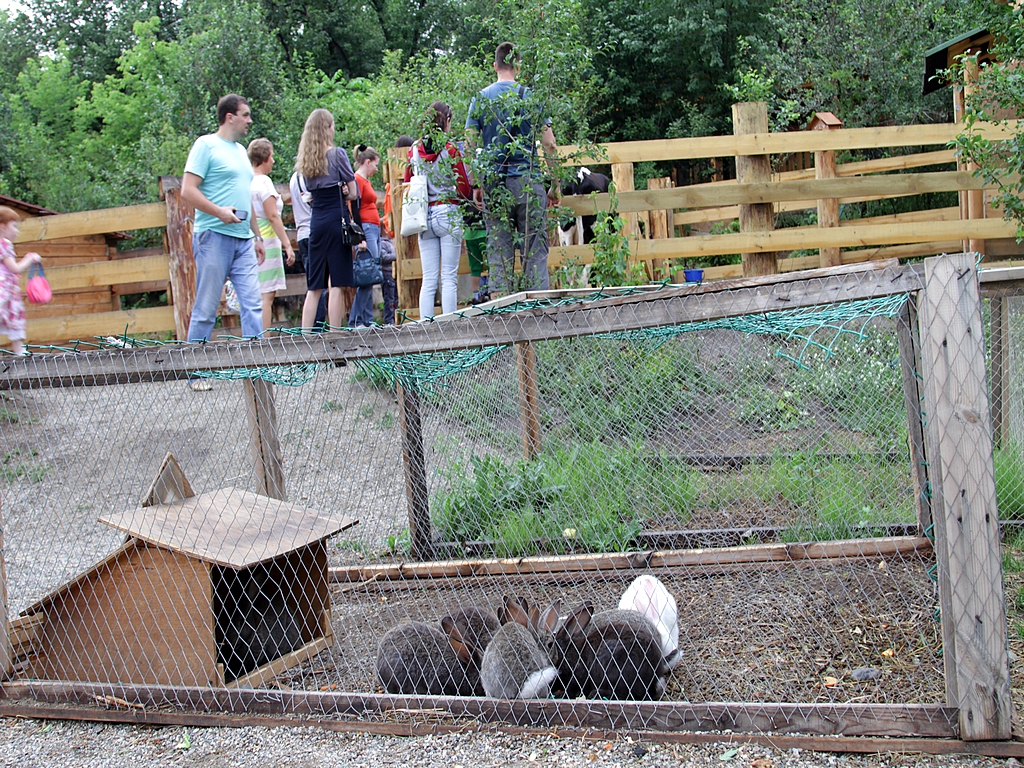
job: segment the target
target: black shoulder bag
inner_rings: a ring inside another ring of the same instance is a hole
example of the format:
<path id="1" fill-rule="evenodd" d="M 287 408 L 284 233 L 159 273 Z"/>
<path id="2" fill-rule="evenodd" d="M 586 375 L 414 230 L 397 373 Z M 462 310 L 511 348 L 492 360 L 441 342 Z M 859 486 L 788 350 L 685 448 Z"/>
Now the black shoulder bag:
<path id="1" fill-rule="evenodd" d="M 368 287 L 383 283 L 383 273 L 379 255 L 375 257 L 368 248 L 362 249 L 354 248 L 352 260 L 353 266 L 353 281 L 356 288 Z M 344 239 L 347 244 L 354 247 L 366 239 L 359 218 L 359 200 L 357 196 L 354 207 L 354 216 L 357 221 L 352 221 L 345 217 L 344 222 Z M 345 202 L 342 192 L 342 204 L 345 208 Z"/>

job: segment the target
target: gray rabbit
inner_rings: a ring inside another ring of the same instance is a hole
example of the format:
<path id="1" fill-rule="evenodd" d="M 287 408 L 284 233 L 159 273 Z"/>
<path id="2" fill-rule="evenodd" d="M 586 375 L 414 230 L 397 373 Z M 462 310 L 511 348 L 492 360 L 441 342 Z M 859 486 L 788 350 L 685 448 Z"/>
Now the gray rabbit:
<path id="1" fill-rule="evenodd" d="M 555 655 L 558 661 L 559 679 L 567 697 L 583 695 L 614 700 L 659 700 L 664 692 L 669 669 L 657 629 L 643 614 L 633 610 L 616 609 L 593 614 L 590 603 L 585 603 L 571 614 L 555 636 Z"/>
<path id="2" fill-rule="evenodd" d="M 481 670 L 481 681 L 487 697 L 504 699 L 523 698 L 546 698 L 559 672 L 549 658 L 549 649 L 553 642 L 553 633 L 558 623 L 560 602 L 556 601 L 542 613 L 535 605 L 527 607 L 526 603 L 516 598 L 505 598 L 498 617 L 502 625 L 494 635 L 484 654 Z"/>
<path id="3" fill-rule="evenodd" d="M 495 612 L 486 607 L 478 606 L 470 606 L 457 610 L 448 616 L 458 629 L 466 643 L 479 652 L 481 656 L 500 626 L 500 622 Z"/>
<path id="4" fill-rule="evenodd" d="M 479 682 L 479 652 L 463 640 L 462 634 L 452 617 L 446 617 L 441 621 L 443 632 L 422 622 L 412 622 L 399 625 L 386 633 L 379 643 L 376 664 L 377 675 L 387 691 L 394 694 L 445 695 L 475 695 Z"/>

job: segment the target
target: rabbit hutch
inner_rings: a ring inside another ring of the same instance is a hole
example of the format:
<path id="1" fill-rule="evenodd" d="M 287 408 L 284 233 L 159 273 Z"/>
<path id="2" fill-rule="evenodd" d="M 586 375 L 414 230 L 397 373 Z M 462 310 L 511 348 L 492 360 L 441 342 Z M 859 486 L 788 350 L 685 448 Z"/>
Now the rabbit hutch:
<path id="1" fill-rule="evenodd" d="M 205 344 L 167 344 L 33 356 L 0 366 L 0 392 L 12 418 L 0 421 L 7 603 L 13 615 L 7 697 L 93 705 L 95 693 L 178 708 L 354 720 L 367 725 L 495 722 L 540 728 L 698 730 L 985 739 L 1008 739 L 1012 712 L 981 307 L 1003 299 L 996 339 L 1014 339 L 1023 289 L 1014 270 L 978 270 L 972 255 L 952 255 L 904 266 L 894 260 L 714 283 L 528 292 L 427 323 Z M 678 654 L 665 684 L 631 700 L 571 698 L 555 680 L 546 699 L 387 692 L 375 666 L 381 639 L 398 626 L 415 622 L 437 631 L 460 609 L 508 605 L 559 606 L 559 622 L 583 604 L 612 611 L 641 574 L 657 576 L 677 605 Z M 243 622 L 223 606 L 239 598 L 273 620 L 258 644 L 281 656 L 228 663 L 224 645 L 246 647 Z M 171 473 L 141 508 L 139 476 L 149 478 L 169 450 L 188 472 L 188 484 Z M 186 382 L 197 375 L 211 379 L 210 391 L 194 393 Z M 285 600 L 263 598 L 266 583 L 280 584 Z M 42 620 L 31 643 L 23 621 Z M 176 684 L 202 689 L 185 697 Z"/>
<path id="2" fill-rule="evenodd" d="M 17 622 L 32 625 L 35 640 L 27 658 L 27 675 L 42 679 L 189 686 L 253 686 L 315 656 L 333 643 L 327 587 L 326 539 L 356 523 L 348 518 L 337 520 L 313 511 L 231 487 L 195 496 L 175 459 L 169 454 L 140 508 L 101 517 L 99 521 L 127 535 L 121 548 L 25 610 Z"/>

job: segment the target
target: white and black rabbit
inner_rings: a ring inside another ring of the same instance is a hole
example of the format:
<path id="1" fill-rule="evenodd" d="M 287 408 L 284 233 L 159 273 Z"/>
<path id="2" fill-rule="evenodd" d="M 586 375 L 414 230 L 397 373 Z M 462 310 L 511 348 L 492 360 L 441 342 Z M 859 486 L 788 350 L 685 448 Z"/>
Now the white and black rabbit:
<path id="1" fill-rule="evenodd" d="M 658 631 L 666 664 L 672 670 L 681 660 L 679 645 L 678 611 L 675 599 L 661 581 L 651 574 L 643 574 L 636 578 L 623 594 L 618 606 L 620 609 L 638 611 L 649 619 Z"/>
<path id="2" fill-rule="evenodd" d="M 575 698 L 580 695 L 615 700 L 657 700 L 663 695 L 669 669 L 665 661 L 659 636 L 653 624 L 637 611 L 616 609 L 593 614 L 590 603 L 585 603 L 570 614 L 555 636 L 554 649 L 559 671 L 559 680 L 567 697 Z"/>
<path id="3" fill-rule="evenodd" d="M 388 631 L 379 643 L 376 664 L 378 678 L 389 693 L 412 695 L 475 695 L 479 679 L 480 653 L 464 641 L 460 630 L 450 616 L 442 620 L 442 631 L 421 622 L 411 622 L 400 625 Z"/>
<path id="4" fill-rule="evenodd" d="M 542 613 L 534 606 L 529 607 L 518 598 L 505 598 L 498 616 L 502 626 L 494 635 L 484 654 L 481 670 L 481 682 L 487 697 L 507 699 L 520 698 L 526 699 L 546 698 L 558 674 L 557 668 L 552 664 L 548 650 L 553 640 L 553 633 L 558 623 L 560 602 L 556 601 Z"/>

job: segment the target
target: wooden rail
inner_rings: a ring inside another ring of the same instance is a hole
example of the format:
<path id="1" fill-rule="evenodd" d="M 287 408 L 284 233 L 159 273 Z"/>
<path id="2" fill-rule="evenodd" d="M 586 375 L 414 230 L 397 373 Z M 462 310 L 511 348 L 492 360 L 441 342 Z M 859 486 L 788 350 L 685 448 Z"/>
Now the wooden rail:
<path id="1" fill-rule="evenodd" d="M 815 131 L 704 137 L 598 144 L 599 150 L 568 161 L 572 165 L 699 159 L 733 156 L 794 153 L 830 150 L 850 150 L 916 146 L 945 145 L 954 140 L 962 130 L 962 124 L 943 124 L 860 128 L 827 131 Z M 1006 125 L 978 124 L 975 132 L 983 137 L 995 140 L 1011 138 L 1017 121 L 1011 121 Z M 581 151 L 577 145 L 567 145 L 559 149 L 563 155 Z"/>

